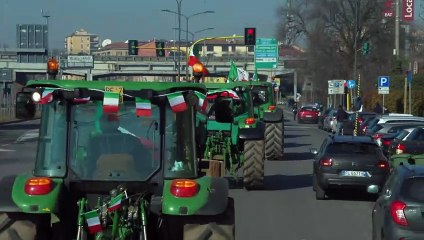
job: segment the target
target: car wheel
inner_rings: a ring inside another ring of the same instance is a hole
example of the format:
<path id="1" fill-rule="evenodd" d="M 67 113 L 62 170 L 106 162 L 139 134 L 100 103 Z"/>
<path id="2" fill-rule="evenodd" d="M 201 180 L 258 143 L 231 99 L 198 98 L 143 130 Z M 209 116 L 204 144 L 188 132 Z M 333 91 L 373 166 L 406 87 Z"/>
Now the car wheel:
<path id="1" fill-rule="evenodd" d="M 326 193 L 324 189 L 323 190 L 319 184 L 318 183 L 317 178 L 315 175 L 315 180 L 316 184 L 315 189 L 316 200 L 324 200 L 326 195 Z"/>

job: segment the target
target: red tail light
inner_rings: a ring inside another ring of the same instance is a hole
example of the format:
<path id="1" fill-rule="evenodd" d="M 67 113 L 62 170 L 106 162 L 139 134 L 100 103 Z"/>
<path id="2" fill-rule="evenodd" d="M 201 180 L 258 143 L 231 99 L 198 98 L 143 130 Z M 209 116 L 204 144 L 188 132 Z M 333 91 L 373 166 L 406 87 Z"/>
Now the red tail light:
<path id="1" fill-rule="evenodd" d="M 332 159 L 331 158 L 329 159 L 321 159 L 320 164 L 322 166 L 332 166 Z"/>
<path id="2" fill-rule="evenodd" d="M 358 118 L 358 123 L 361 124 L 363 123 L 363 118 Z"/>
<path id="3" fill-rule="evenodd" d="M 24 191 L 29 195 L 44 195 L 48 193 L 52 190 L 52 181 L 50 178 L 42 177 L 32 177 L 34 178 L 29 178 L 26 182 Z"/>
<path id="4" fill-rule="evenodd" d="M 407 220 L 404 213 L 404 209 L 406 208 L 406 204 L 400 201 L 393 201 L 391 205 L 390 210 L 392 217 L 395 223 L 399 225 L 406 226 L 408 225 Z"/>
<path id="5" fill-rule="evenodd" d="M 387 169 L 389 166 L 388 162 L 384 160 L 381 160 L 377 162 L 377 167 L 383 169 Z"/>
<path id="6" fill-rule="evenodd" d="M 380 133 L 375 133 L 373 137 L 374 140 L 376 140 L 382 137 L 384 135 Z"/>
<path id="7" fill-rule="evenodd" d="M 275 107 L 277 106 L 271 105 L 269 107 L 268 105 L 268 110 L 273 111 L 277 108 Z"/>
<path id="8" fill-rule="evenodd" d="M 247 125 L 251 125 L 255 123 L 255 119 L 253 118 L 246 118 L 245 121 L 246 126 Z"/>
<path id="9" fill-rule="evenodd" d="M 400 154 L 404 153 L 405 149 L 405 145 L 401 144 L 398 144 L 396 147 L 396 154 Z"/>
<path id="10" fill-rule="evenodd" d="M 170 188 L 171 194 L 172 194 L 177 197 L 192 197 L 196 195 L 198 191 L 198 185 L 195 181 L 187 179 L 176 179 L 171 182 L 171 190 Z"/>
<path id="11" fill-rule="evenodd" d="M 391 144 L 391 140 L 383 140 L 382 144 L 386 146 L 389 146 Z"/>

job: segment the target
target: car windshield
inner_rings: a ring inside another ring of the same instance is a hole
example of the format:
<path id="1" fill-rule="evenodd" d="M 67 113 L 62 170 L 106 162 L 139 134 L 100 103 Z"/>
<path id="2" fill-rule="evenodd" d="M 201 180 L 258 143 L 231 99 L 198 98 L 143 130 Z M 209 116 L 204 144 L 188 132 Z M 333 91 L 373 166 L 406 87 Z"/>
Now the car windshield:
<path id="1" fill-rule="evenodd" d="M 409 133 L 409 131 L 405 130 L 401 131 L 395 138 L 395 139 L 401 140 L 405 138 Z"/>
<path id="2" fill-rule="evenodd" d="M 376 154 L 379 148 L 378 146 L 374 144 L 362 143 L 353 143 L 341 142 L 337 142 L 328 146 L 326 152 L 328 154 Z"/>
<path id="3" fill-rule="evenodd" d="M 410 178 L 405 180 L 401 188 L 401 196 L 406 200 L 411 201 L 420 202 L 424 203 L 424 177 L 413 177 L 415 178 Z"/>
<path id="4" fill-rule="evenodd" d="M 196 177 L 196 166 L 194 166 L 195 147 L 193 141 L 194 135 L 192 109 L 190 108 L 184 112 L 174 113 L 168 105 L 163 112 L 158 105 L 152 104 L 152 114 L 148 117 L 137 117 L 134 101 L 120 103 L 118 114 L 104 114 L 102 101 L 91 101 L 84 104 L 70 105 L 71 119 L 69 153 L 69 169 L 77 179 L 89 180 L 146 181 L 161 168 L 161 156 L 163 156 L 164 176 L 169 179 L 180 176 L 189 177 Z M 59 102 L 43 105 L 43 118 L 40 133 L 40 139 L 35 174 L 47 176 L 63 177 L 66 172 L 66 111 L 64 106 Z M 164 135 L 160 134 L 161 122 L 164 123 Z M 161 142 L 164 146 L 161 150 Z M 161 121 L 162 117 L 166 121 Z M 177 126 L 187 126 L 182 128 Z"/>

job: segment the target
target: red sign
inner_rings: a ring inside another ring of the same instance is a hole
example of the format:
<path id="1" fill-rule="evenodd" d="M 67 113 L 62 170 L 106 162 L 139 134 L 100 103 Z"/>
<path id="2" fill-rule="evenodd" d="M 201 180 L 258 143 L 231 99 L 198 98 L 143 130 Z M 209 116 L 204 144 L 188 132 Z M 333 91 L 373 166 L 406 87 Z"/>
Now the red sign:
<path id="1" fill-rule="evenodd" d="M 383 16 L 386 18 L 390 18 L 394 16 L 393 9 L 393 0 L 387 0 L 384 4 L 384 9 Z"/>
<path id="2" fill-rule="evenodd" d="M 413 21 L 414 19 L 414 0 L 402 0 L 402 17 L 403 21 Z"/>

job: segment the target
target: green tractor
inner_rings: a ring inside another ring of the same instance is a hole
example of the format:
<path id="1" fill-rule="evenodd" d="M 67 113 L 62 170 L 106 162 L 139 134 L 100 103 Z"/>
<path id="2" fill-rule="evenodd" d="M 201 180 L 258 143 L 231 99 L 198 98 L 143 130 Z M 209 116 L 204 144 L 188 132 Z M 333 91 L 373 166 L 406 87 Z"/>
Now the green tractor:
<path id="1" fill-rule="evenodd" d="M 203 134 L 198 141 L 199 154 L 202 154 L 201 168 L 205 170 L 207 175 L 223 177 L 230 173 L 231 176 L 236 177 L 239 169 L 243 169 L 243 185 L 248 190 L 263 188 L 265 147 L 264 137 L 265 125 L 262 121 L 254 118 L 254 112 L 252 95 L 252 91 L 247 83 L 240 82 L 233 83 L 210 83 L 206 84 L 208 91 L 204 104 L 205 108 L 203 114 L 198 113 L 198 126 L 205 131 L 199 130 L 198 132 Z"/>
<path id="2" fill-rule="evenodd" d="M 274 95 L 274 91 L 272 83 L 266 82 L 253 81 L 251 82 L 253 94 L 253 101 L 255 114 L 260 120 L 265 122 L 265 155 L 267 160 L 281 160 L 283 156 L 284 152 L 284 117 L 282 109 L 278 108 L 276 102 Z"/>
<path id="3" fill-rule="evenodd" d="M 33 119 L 37 103 L 41 105 L 41 117 L 40 132 L 34 171 L 6 177 L 0 180 L 0 239 L 78 239 L 139 239 L 196 239 L 200 236 L 207 236 L 213 239 L 235 239 L 234 214 L 234 201 L 228 196 L 229 186 L 225 179 L 203 175 L 199 170 L 195 141 L 195 118 L 199 99 L 195 93 L 207 93 L 204 85 L 192 83 L 89 82 L 85 81 L 41 80 L 29 82 L 16 96 L 17 118 Z"/>

